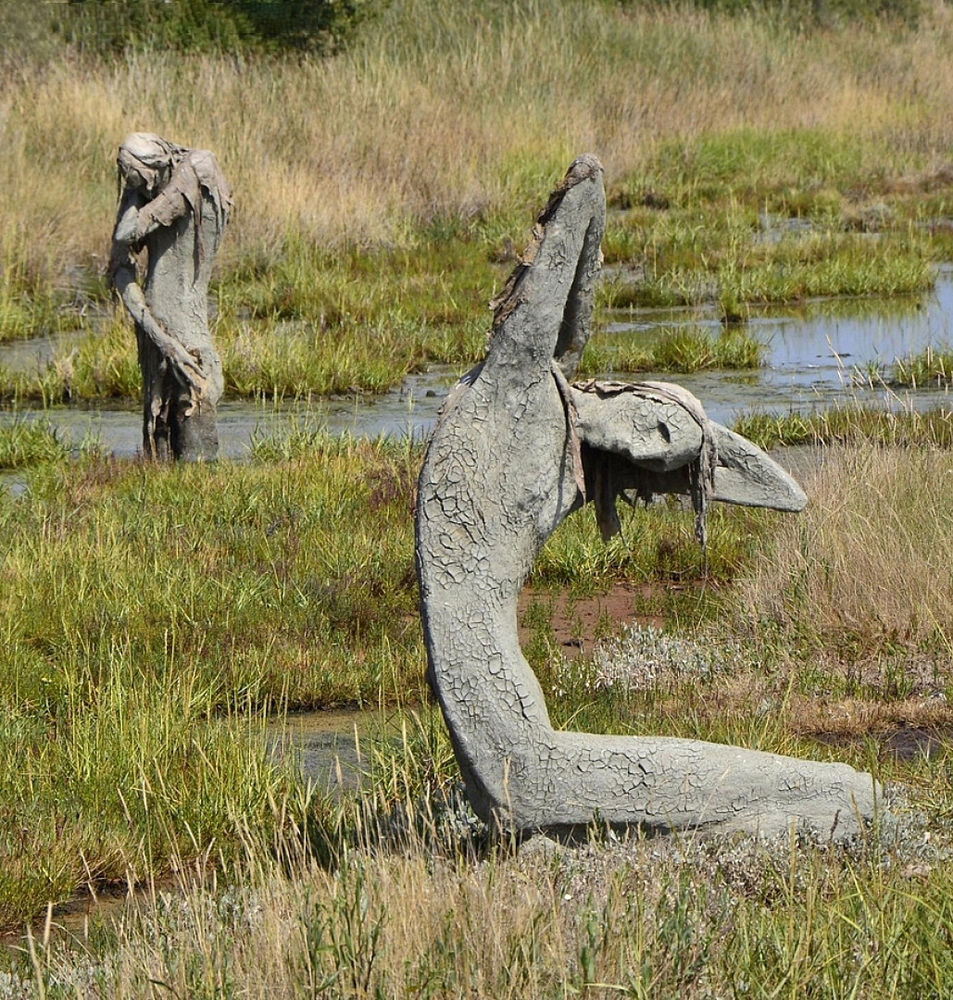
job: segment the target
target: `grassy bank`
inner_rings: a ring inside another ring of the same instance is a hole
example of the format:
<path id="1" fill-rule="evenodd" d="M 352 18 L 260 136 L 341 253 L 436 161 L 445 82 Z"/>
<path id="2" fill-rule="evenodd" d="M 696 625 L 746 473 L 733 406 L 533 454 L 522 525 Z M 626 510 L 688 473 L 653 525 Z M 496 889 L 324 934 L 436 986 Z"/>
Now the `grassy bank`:
<path id="1" fill-rule="evenodd" d="M 294 788 L 266 757 L 261 734 L 262 716 L 286 708 L 423 704 L 427 702 L 413 560 L 412 502 L 419 447 L 339 441 L 303 429 L 295 436 L 259 441 L 251 463 L 165 469 L 107 459 L 92 453 L 72 463 L 62 457 L 31 468 L 28 492 L 15 498 L 0 488 L 0 621 L 3 724 L 0 925 L 18 922 L 49 899 L 61 899 L 86 882 L 121 877 L 127 866 L 139 877 L 168 870 L 174 855 L 192 857 L 211 847 L 229 854 L 242 816 L 266 830 L 276 823 Z M 603 552 L 592 517 L 581 518 L 546 550 L 534 583 L 544 589 L 573 581 L 579 593 L 590 592 L 621 575 L 690 577 L 701 568 L 689 518 L 673 507 L 629 521 L 626 538 Z M 713 574 L 725 579 L 749 553 L 756 521 L 715 518 L 710 556 Z"/>
<path id="2" fill-rule="evenodd" d="M 107 297 L 102 274 L 116 200 L 111 158 L 125 132 L 143 127 L 216 151 L 236 191 L 236 212 L 218 270 L 216 333 L 228 354 L 229 392 L 251 395 L 381 388 L 432 360 L 464 365 L 478 356 L 487 319 L 486 304 L 524 243 L 533 214 L 574 155 L 592 149 L 604 161 L 611 208 L 605 250 L 610 269 L 602 304 L 616 306 L 716 302 L 727 319 L 744 318 L 751 304 L 830 294 L 899 294 L 929 286 L 935 261 L 950 259 L 950 107 L 953 79 L 945 54 L 953 41 L 953 21 L 945 4 L 927 4 L 916 26 L 875 19 L 800 30 L 795 24 L 758 13 L 728 13 L 685 7 L 530 0 L 514 5 L 441 5 L 428 0 L 394 1 L 348 51 L 330 58 L 229 57 L 184 53 L 160 62 L 142 51 L 98 61 L 65 49 L 51 61 L 27 48 L 5 66 L 0 173 L 0 338 L 95 324 L 89 308 Z M 79 358 L 59 357 L 46 387 L 15 390 L 32 398 L 62 390 L 64 367 L 85 364 L 97 377 L 77 376 L 69 387 L 73 399 L 131 392 L 132 336 L 126 325 L 119 362 L 112 336 L 92 338 Z M 4 376 L 4 396 L 14 395 L 14 380 Z M 214 95 L 215 113 L 196 95 Z"/>
<path id="3" fill-rule="evenodd" d="M 883 844 L 850 849 L 681 840 L 613 846 L 595 829 L 591 846 L 562 854 L 520 852 L 492 840 L 463 806 L 447 735 L 425 700 L 410 560 L 409 475 L 418 458 L 390 445 L 340 444 L 300 437 L 301 453 L 264 444 L 249 466 L 160 470 L 93 459 L 38 471 L 27 496 L 3 499 L 4 745 L 2 920 L 13 925 L 89 882 L 165 878 L 117 923 L 78 936 L 36 926 L 32 953 L 7 953 L 1 989 L 63 996 L 148 997 L 158 981 L 180 995 L 460 995 L 548 996 L 574 988 L 592 995 L 747 995 L 920 996 L 942 991 L 952 922 L 945 828 L 953 803 L 949 772 L 950 619 L 948 482 L 953 458 L 926 445 L 835 452 L 807 484 L 812 503 L 798 518 L 726 509 L 711 524 L 713 578 L 702 592 L 689 514 L 665 505 L 626 516 L 623 537 L 603 548 L 587 511 L 572 518 L 548 543 L 533 583 L 538 595 L 567 590 L 581 602 L 599 580 L 670 591 L 644 609 L 669 621 L 667 633 L 608 624 L 593 657 L 567 657 L 537 607 L 528 611 L 529 647 L 557 724 L 598 731 L 678 735 L 852 762 L 908 789 L 892 806 L 900 824 Z M 329 704 L 355 698 L 414 707 L 401 740 L 364 746 L 369 785 L 362 795 L 332 803 L 303 793 L 288 766 L 266 755 L 262 710 L 284 703 Z M 893 733 L 938 733 L 928 756 L 890 751 Z"/>
<path id="4" fill-rule="evenodd" d="M 325 395 L 382 392 L 409 373 L 433 365 L 448 365 L 459 371 L 483 357 L 489 324 L 460 321 L 460 326 L 430 326 L 396 315 L 376 327 L 361 323 L 363 338 L 338 339 L 335 331 L 311 327 L 306 321 L 274 319 L 251 322 L 235 327 L 219 324 L 216 337 L 222 355 L 226 392 L 231 397 L 274 401 L 307 400 Z M 97 402 L 135 398 L 141 393 L 141 376 L 135 355 L 135 336 L 116 310 L 98 328 L 76 337 L 49 364 L 12 371 L 0 366 L 0 401 L 12 406 L 50 406 L 78 401 Z M 652 342 L 636 343 L 626 334 L 598 334 L 585 354 L 579 375 L 603 375 L 607 372 L 692 372 L 704 369 L 753 369 L 762 364 L 765 345 L 742 329 L 732 328 L 715 335 L 702 327 L 662 328 Z"/>
<path id="5" fill-rule="evenodd" d="M 870 444 L 933 449 L 948 449 L 953 447 L 953 413 L 941 405 L 921 412 L 904 406 L 898 398 L 894 409 L 853 402 L 826 410 L 804 413 L 753 413 L 741 416 L 732 429 L 767 449 L 783 446 L 807 445 Z"/>
<path id="6" fill-rule="evenodd" d="M 93 976 L 88 995 L 146 995 L 148 974 L 189 995 L 205 984 L 211 996 L 262 990 L 237 927 L 284 938 L 267 966 L 286 995 L 330 976 L 338 995 L 360 995 L 351 975 L 396 995 L 412 995 L 421 982 L 472 982 L 491 990 L 485 948 L 503 948 L 493 967 L 525 995 L 544 996 L 554 981 L 630 983 L 678 981 L 701 997 L 704 982 L 750 981 L 767 956 L 753 941 L 775 941 L 779 983 L 791 949 L 808 949 L 791 974 L 801 983 L 856 982 L 860 972 L 844 958 L 844 934 L 899 942 L 890 963 L 872 943 L 863 975 L 878 969 L 908 995 L 943 970 L 921 963 L 919 946 L 949 885 L 922 835 L 857 858 L 759 850 L 737 870 L 722 849 L 685 858 L 647 846 L 622 855 L 582 854 L 541 866 L 491 853 L 487 867 L 471 864 L 489 845 L 458 800 L 458 777 L 445 732 L 427 702 L 413 580 L 410 508 L 417 454 L 395 445 L 335 442 L 305 432 L 289 443 L 260 442 L 257 457 L 246 466 L 160 469 L 96 458 L 39 467 L 24 497 L 0 496 L 2 555 L 4 820 L 0 920 L 10 926 L 88 884 L 204 871 L 224 881 L 158 898 L 116 931 L 102 932 L 72 952 L 56 934 L 37 956 L 40 972 L 11 958 L 16 974 L 75 990 L 75 976 Z M 904 724 L 931 732 L 949 725 L 951 596 L 946 590 L 950 515 L 944 489 L 953 459 L 927 445 L 901 449 L 864 448 L 835 456 L 808 485 L 813 504 L 797 518 L 727 508 L 712 512 L 708 587 L 699 590 L 701 563 L 687 512 L 665 504 L 626 515 L 622 537 L 603 547 L 588 510 L 572 518 L 547 545 L 532 583 L 539 599 L 526 610 L 527 646 L 558 724 L 599 731 L 677 735 L 850 761 L 906 783 L 931 830 L 951 809 L 944 742 L 932 756 L 898 760 L 876 745 Z M 365 749 L 371 780 L 365 795 L 336 804 L 303 794 L 289 766 L 267 755 L 263 713 L 282 706 L 356 703 L 413 706 L 421 719 L 399 742 Z M 576 602 L 619 581 L 646 591 L 641 613 L 669 621 L 669 635 L 602 624 L 603 644 L 592 657 L 567 658 L 546 616 L 546 594 L 567 591 Z M 482 913 L 497 913 L 516 886 L 536 886 L 526 916 L 542 934 L 526 956 L 515 950 L 523 920 L 475 938 L 474 911 L 435 902 L 479 898 Z M 674 952 L 668 936 L 647 930 L 673 898 L 646 889 L 670 879 L 684 931 Z M 422 916 L 414 933 L 392 917 L 401 892 Z M 701 921 L 702 900 L 728 892 L 734 909 Z M 764 905 L 783 884 L 797 885 L 780 909 Z M 915 892 L 900 892 L 909 864 L 922 873 Z M 537 899 L 548 878 L 567 888 Z M 217 942 L 206 962 L 197 941 Z"/>

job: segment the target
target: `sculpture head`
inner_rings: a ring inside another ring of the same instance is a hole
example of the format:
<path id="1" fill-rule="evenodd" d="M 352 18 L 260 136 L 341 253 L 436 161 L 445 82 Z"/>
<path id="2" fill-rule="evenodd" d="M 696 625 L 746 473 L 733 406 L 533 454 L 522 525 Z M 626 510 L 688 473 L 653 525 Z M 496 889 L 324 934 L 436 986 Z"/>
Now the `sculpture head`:
<path id="1" fill-rule="evenodd" d="M 124 140 L 119 149 L 117 160 L 118 176 L 120 187 L 129 187 L 142 191 L 149 198 L 155 197 L 168 180 L 175 166 L 187 154 L 187 149 L 151 133 L 131 133 Z"/>
<path id="2" fill-rule="evenodd" d="M 524 349 L 532 345 L 539 355 L 555 361 L 568 379 L 573 376 L 589 336 L 594 302 L 594 286 L 602 264 L 601 243 L 605 227 L 605 200 L 602 165 L 594 154 L 583 154 L 574 161 L 536 221 L 531 242 L 501 291 L 491 303 L 495 313 L 489 343 L 506 338 Z"/>

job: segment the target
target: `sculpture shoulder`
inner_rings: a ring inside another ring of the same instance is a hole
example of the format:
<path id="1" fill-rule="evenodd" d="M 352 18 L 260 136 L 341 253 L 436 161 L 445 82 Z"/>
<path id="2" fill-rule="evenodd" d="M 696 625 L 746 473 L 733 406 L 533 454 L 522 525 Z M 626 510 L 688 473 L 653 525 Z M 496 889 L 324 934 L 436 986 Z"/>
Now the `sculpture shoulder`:
<path id="1" fill-rule="evenodd" d="M 223 202 L 225 206 L 230 206 L 232 202 L 232 191 L 226 180 L 216 157 L 210 150 L 190 150 L 180 166 L 187 165 L 194 173 L 203 189 L 210 193 L 215 200 Z"/>

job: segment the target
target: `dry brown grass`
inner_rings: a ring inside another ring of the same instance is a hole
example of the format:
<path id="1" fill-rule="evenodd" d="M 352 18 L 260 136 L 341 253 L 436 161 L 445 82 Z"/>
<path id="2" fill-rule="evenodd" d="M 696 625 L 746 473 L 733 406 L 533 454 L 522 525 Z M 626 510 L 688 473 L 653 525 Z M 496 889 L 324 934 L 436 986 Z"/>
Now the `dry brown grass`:
<path id="1" fill-rule="evenodd" d="M 811 503 L 799 517 L 783 524 L 774 553 L 762 559 L 742 590 L 742 602 L 756 618 L 766 616 L 783 622 L 792 635 L 832 639 L 872 649 L 938 644 L 948 650 L 953 632 L 953 454 L 924 447 L 896 448 L 865 445 L 852 449 L 835 449 L 807 487 Z"/>
<path id="2" fill-rule="evenodd" d="M 696 837 L 587 846 L 569 852 L 537 842 L 515 856 L 505 851 L 479 864 L 434 858 L 418 843 L 400 855 L 353 853 L 335 873 L 299 867 L 289 881 L 269 863 L 250 871 L 245 885 L 223 890 L 212 885 L 159 894 L 124 913 L 106 950 L 94 935 L 68 943 L 56 933 L 30 944 L 34 972 L 21 964 L 27 978 L 69 995 L 123 999 L 137 997 L 393 997 L 552 998 L 778 996 L 820 996 L 911 997 L 933 995 L 949 971 L 948 912 L 942 902 L 950 880 L 915 826 L 906 824 L 888 864 L 878 864 L 879 853 L 795 849 L 786 839 L 763 844 Z M 6 996 L 29 996 L 18 974 L 0 982 Z"/>
<path id="3" fill-rule="evenodd" d="M 0 216 L 4 221 L 4 256 L 18 243 L 37 274 L 68 278 L 70 267 L 103 255 L 114 210 L 113 155 L 125 132 L 147 128 L 217 152 L 236 191 L 237 216 L 226 254 L 271 247 L 290 228 L 319 242 L 405 242 L 420 219 L 501 212 L 532 199 L 583 149 L 602 157 L 611 183 L 643 171 L 665 142 L 745 128 L 776 134 L 804 128 L 829 131 L 858 149 L 864 172 L 891 177 L 938 169 L 948 158 L 953 100 L 953 16 L 938 2 L 915 33 L 863 26 L 802 35 L 757 18 L 712 16 L 694 9 L 636 8 L 627 11 L 599 3 L 526 0 L 494 16 L 478 5 L 407 0 L 352 51 L 329 60 L 242 63 L 226 57 L 194 56 L 169 59 L 138 55 L 113 66 L 70 61 L 8 79 L 0 99 Z"/>

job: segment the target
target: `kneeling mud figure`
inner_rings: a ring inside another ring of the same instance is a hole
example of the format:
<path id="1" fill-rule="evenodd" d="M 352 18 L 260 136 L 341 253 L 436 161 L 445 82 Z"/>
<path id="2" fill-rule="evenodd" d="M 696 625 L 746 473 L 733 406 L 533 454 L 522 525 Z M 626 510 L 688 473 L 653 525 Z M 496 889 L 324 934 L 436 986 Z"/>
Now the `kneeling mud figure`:
<path id="1" fill-rule="evenodd" d="M 676 738 L 632 738 L 555 730 L 550 723 L 542 691 L 517 642 L 517 599 L 543 543 L 570 512 L 593 500 L 604 536 L 618 529 L 614 504 L 617 494 L 685 493 L 692 496 L 701 537 L 707 499 L 796 511 L 805 505 L 804 493 L 779 466 L 747 440 L 707 420 L 699 402 L 679 387 L 664 384 L 568 383 L 588 337 L 605 215 L 602 167 L 594 156 L 577 158 L 538 219 L 532 243 L 497 300 L 487 357 L 450 392 L 435 427 L 420 476 L 417 516 L 417 558 L 430 681 L 446 719 L 471 802 L 481 818 L 517 832 L 564 831 L 598 821 L 656 832 L 705 827 L 770 835 L 797 828 L 840 840 L 857 832 L 873 814 L 876 789 L 872 778 L 845 765 L 808 761 L 736 747 Z"/>
<path id="2" fill-rule="evenodd" d="M 209 333 L 207 296 L 210 275 L 231 207 L 231 192 L 211 151 L 186 149 L 151 133 L 132 133 L 121 144 L 117 160 L 121 197 L 113 237 L 110 267 L 112 280 L 135 323 L 144 392 L 143 425 L 143 453 L 149 458 L 195 460 L 216 458 L 218 448 L 216 407 L 223 390 L 222 364 Z M 145 250 L 147 257 L 143 288 L 138 282 L 137 255 Z"/>

